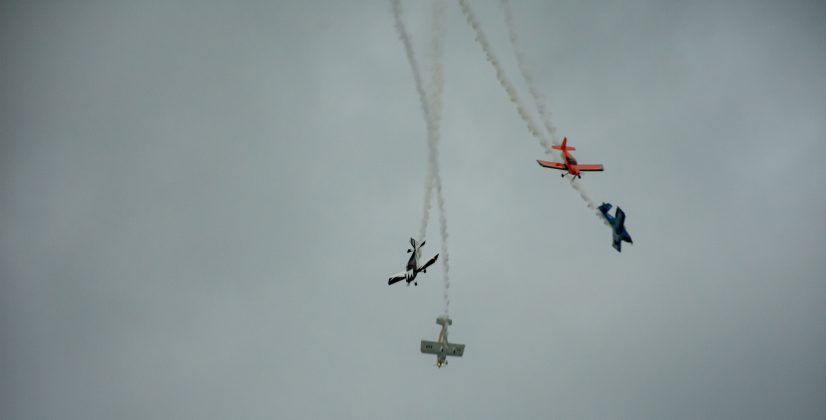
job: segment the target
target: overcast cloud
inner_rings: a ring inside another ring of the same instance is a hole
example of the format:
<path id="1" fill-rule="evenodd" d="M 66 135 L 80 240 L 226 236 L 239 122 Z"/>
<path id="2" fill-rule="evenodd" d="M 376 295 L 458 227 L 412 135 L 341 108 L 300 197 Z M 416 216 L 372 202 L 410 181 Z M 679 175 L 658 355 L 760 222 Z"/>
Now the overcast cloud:
<path id="1" fill-rule="evenodd" d="M 386 286 L 387 276 L 403 269 L 408 238 L 418 233 L 426 168 L 426 132 L 408 63 L 387 1 L 144 1 L 4 2 L 0 7 L 0 413 L 2 419 L 541 418 L 826 418 L 826 165 L 826 7 L 822 1 L 512 1 L 514 18 L 535 84 L 545 97 L 559 136 L 567 135 L 582 163 L 604 163 L 606 171 L 582 176 L 592 199 L 622 205 L 634 243 L 615 253 L 609 232 L 557 174 L 534 163 L 546 154 L 526 129 L 485 59 L 455 1 L 448 6 L 440 161 L 450 235 L 452 340 L 468 345 L 464 356 L 437 370 L 434 358 L 419 353 L 419 339 L 436 339 L 442 302 L 442 268 L 424 274 L 417 287 Z M 474 10 L 525 104 L 530 98 L 517 69 L 498 1 L 474 1 Z M 428 42 L 428 2 L 404 1 L 407 24 L 419 55 Z M 424 255 L 436 253 L 440 245 L 434 208 Z"/>

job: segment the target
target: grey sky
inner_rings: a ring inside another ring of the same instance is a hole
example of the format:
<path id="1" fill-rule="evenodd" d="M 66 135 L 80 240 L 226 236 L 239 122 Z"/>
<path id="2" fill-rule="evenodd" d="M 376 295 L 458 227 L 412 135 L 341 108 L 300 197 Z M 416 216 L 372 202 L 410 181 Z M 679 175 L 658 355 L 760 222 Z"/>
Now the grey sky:
<path id="1" fill-rule="evenodd" d="M 441 304 L 441 268 L 429 271 L 416 288 L 386 287 L 386 276 L 403 269 L 407 239 L 418 231 L 425 174 L 425 126 L 388 2 L 263 2 L 146 1 L 134 2 L 6 2 L 0 6 L 0 410 L 2 419 L 329 418 L 822 418 L 826 415 L 826 222 L 826 121 L 826 6 L 821 2 L 513 1 L 514 16 L 538 87 L 546 95 L 556 127 L 578 148 L 577 159 L 606 165 L 606 172 L 584 175 L 584 184 L 593 199 L 622 205 L 635 243 L 619 255 L 610 247 L 610 234 L 558 175 L 535 164 L 544 154 L 509 104 L 454 1 L 449 4 L 441 159 L 451 247 L 451 338 L 467 345 L 465 356 L 439 371 L 418 349 L 420 338 L 435 339 Z M 497 1 L 473 2 L 497 54 L 526 99 Z M 424 54 L 428 9 L 406 0 L 406 18 L 419 54 Z M 437 223 L 432 219 L 425 254 L 439 249 Z"/>

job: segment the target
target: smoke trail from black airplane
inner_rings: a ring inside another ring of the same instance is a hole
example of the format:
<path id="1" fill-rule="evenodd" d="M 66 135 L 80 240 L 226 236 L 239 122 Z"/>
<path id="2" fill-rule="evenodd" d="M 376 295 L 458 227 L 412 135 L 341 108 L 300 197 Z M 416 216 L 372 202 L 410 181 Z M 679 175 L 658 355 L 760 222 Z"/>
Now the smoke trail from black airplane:
<path id="1" fill-rule="evenodd" d="M 427 129 L 428 160 L 423 211 L 418 240 L 425 241 L 434 191 L 439 209 L 440 232 L 442 243 L 441 258 L 444 274 L 444 305 L 445 315 L 448 315 L 449 305 L 448 291 L 449 287 L 449 266 L 448 233 L 443 190 L 439 162 L 439 146 L 443 88 L 444 84 L 443 69 L 443 47 L 445 32 L 445 0 L 434 0 L 433 7 L 430 50 L 431 58 L 429 96 L 424 86 L 420 68 L 415 55 L 410 36 L 405 27 L 400 0 L 392 0 L 396 30 L 405 48 L 406 55 L 414 77 L 414 81 Z"/>

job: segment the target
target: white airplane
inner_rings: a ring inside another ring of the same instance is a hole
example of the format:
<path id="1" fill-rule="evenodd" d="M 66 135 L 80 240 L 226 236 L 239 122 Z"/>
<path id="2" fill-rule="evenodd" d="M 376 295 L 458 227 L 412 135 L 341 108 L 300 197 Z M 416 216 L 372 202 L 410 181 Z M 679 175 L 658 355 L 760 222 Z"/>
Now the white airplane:
<path id="1" fill-rule="evenodd" d="M 438 258 L 438 254 L 429 260 L 423 265 L 419 267 L 419 259 L 421 255 L 421 247 L 425 244 L 426 240 L 419 244 L 412 238 L 409 239 L 413 249 L 408 249 L 407 253 L 412 253 L 407 264 L 406 271 L 395 274 L 390 277 L 388 281 L 388 285 L 391 285 L 402 280 L 406 280 L 408 287 L 411 281 L 412 283 L 419 272 L 426 272 L 426 269 L 431 265 L 435 263 Z M 417 286 L 417 281 L 413 284 Z"/>
<path id="2" fill-rule="evenodd" d="M 451 356 L 462 357 L 465 348 L 464 344 L 448 343 L 448 335 L 447 326 L 452 324 L 452 320 L 444 316 L 439 316 L 436 321 L 437 324 L 443 326 L 436 342 L 423 340 L 421 342 L 421 352 L 425 354 L 433 354 L 437 355 L 436 367 L 440 368 L 448 364 L 446 357 Z"/>

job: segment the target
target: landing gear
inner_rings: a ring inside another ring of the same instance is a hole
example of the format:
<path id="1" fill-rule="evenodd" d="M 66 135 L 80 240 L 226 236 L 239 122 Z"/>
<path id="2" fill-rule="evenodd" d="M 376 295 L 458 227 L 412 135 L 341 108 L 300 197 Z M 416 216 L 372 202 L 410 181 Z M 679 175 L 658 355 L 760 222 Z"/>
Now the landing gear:
<path id="1" fill-rule="evenodd" d="M 414 282 L 414 286 L 417 286 L 417 282 Z"/>

